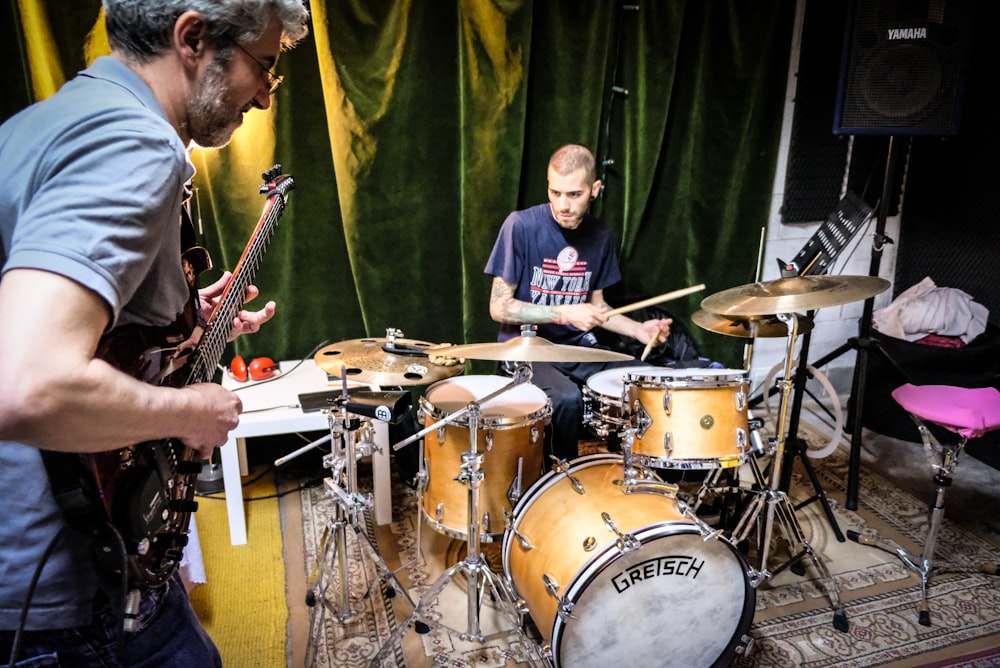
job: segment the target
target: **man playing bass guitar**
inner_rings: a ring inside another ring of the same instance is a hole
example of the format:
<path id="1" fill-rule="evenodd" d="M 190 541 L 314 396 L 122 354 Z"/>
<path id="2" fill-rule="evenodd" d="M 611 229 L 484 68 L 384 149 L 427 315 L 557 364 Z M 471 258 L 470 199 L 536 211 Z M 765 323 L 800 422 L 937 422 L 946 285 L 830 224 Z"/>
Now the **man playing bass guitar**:
<path id="1" fill-rule="evenodd" d="M 231 276 L 193 293 L 182 266 L 180 213 L 194 171 L 185 154 L 192 141 L 203 147 L 224 146 L 250 109 L 267 109 L 281 79 L 272 73 L 280 52 L 295 45 L 307 32 L 308 12 L 301 0 L 103 0 L 111 55 L 99 58 L 52 97 L 21 111 L 0 126 L 0 390 L 0 491 L 0 665 L 117 666 L 220 666 L 219 653 L 193 613 L 176 572 L 157 585 L 144 586 L 125 604 L 101 585 L 93 535 L 68 525 L 67 513 L 81 497 L 54 480 L 47 465 L 54 455 L 83 457 L 160 439 L 180 441 L 195 462 L 208 457 L 238 423 L 242 405 L 238 396 L 209 381 L 179 387 L 148 382 L 109 363 L 98 354 L 109 334 L 124 328 L 167 333 L 183 316 L 204 322 L 214 312 Z M 275 313 L 273 302 L 254 312 L 241 307 L 258 292 L 248 284 L 226 328 L 227 338 L 258 330 Z"/>

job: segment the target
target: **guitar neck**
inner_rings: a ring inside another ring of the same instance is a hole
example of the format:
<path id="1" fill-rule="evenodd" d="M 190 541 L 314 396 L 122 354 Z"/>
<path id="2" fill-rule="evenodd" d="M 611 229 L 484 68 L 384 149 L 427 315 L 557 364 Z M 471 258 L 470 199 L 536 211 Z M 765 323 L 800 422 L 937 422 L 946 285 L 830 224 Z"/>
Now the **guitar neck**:
<path id="1" fill-rule="evenodd" d="M 208 322 L 197 348 L 189 362 L 188 384 L 210 381 L 214 376 L 218 364 L 232 332 L 234 320 L 244 305 L 247 291 L 253 281 L 262 259 L 269 246 L 283 212 L 287 193 L 295 186 L 291 176 L 278 174 L 281 165 L 277 165 L 264 176 L 267 181 L 260 190 L 267 198 L 261 217 L 241 257 L 233 270 L 233 274 Z"/>

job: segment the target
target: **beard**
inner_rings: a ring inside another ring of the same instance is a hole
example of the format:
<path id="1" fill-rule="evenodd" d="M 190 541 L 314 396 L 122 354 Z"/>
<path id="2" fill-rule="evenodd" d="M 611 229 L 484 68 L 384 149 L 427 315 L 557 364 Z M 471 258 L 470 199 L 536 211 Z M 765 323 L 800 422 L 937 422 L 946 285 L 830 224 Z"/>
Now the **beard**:
<path id="1" fill-rule="evenodd" d="M 232 90 L 227 81 L 224 63 L 214 59 L 206 69 L 205 74 L 198 89 L 191 100 L 188 111 L 190 138 L 201 147 L 222 147 L 230 141 L 235 130 L 243 123 L 243 113 L 249 109 L 238 107 L 233 100 Z"/>

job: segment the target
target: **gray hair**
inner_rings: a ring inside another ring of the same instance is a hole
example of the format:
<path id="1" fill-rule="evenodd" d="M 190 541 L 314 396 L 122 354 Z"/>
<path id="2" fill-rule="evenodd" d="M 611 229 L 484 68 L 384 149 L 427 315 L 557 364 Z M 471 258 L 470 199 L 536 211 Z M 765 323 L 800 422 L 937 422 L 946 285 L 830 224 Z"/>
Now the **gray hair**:
<path id="1" fill-rule="evenodd" d="M 549 167 L 562 176 L 566 176 L 582 168 L 585 170 L 587 177 L 591 183 L 597 180 L 596 160 L 592 152 L 585 146 L 578 144 L 566 144 L 557 149 L 550 158 Z"/>
<path id="2" fill-rule="evenodd" d="M 165 51 L 169 47 L 173 27 L 178 17 L 186 11 L 196 11 L 203 15 L 208 25 L 208 37 L 216 40 L 226 36 L 239 42 L 253 41 L 261 36 L 272 16 L 278 19 L 282 26 L 281 44 L 283 49 L 290 49 L 307 34 L 309 13 L 305 5 L 308 0 L 102 0 L 110 46 L 128 57 L 140 61 L 147 61 Z"/>

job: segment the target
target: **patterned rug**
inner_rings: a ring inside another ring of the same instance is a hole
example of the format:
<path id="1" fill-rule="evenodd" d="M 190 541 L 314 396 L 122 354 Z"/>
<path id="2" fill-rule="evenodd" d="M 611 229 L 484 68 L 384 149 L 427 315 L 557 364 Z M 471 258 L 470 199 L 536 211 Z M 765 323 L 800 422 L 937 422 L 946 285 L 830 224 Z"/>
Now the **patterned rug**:
<path id="1" fill-rule="evenodd" d="M 945 658 L 969 655 L 970 659 L 1000 645 L 1000 578 L 979 573 L 979 563 L 997 561 L 998 547 L 947 518 L 939 534 L 930 590 L 931 627 L 918 625 L 919 581 L 893 554 L 849 541 L 839 542 L 820 504 L 810 503 L 794 512 L 806 540 L 833 575 L 850 627 L 845 633 L 834 629 L 831 599 L 808 558 L 804 575 L 780 567 L 780 550 L 772 552 L 770 570 L 779 571 L 754 589 L 755 605 L 750 633 L 754 640 L 749 656 L 735 658 L 736 668 L 790 667 L 951 666 Z M 513 628 L 505 614 L 487 601 L 477 619 L 484 641 L 463 639 L 471 625 L 465 574 L 460 568 L 439 591 L 427 592 L 442 582 L 442 572 L 465 558 L 466 542 L 454 540 L 421 525 L 422 559 L 417 550 L 417 494 L 399 483 L 393 484 L 393 521 L 390 534 L 377 536 L 366 512 L 362 529 L 383 554 L 398 550 L 388 561 L 405 565 L 395 576 L 411 597 L 386 595 L 390 588 L 378 585 L 385 572 L 367 552 L 366 541 L 346 530 L 350 595 L 357 600 L 374 585 L 373 594 L 350 606 L 360 613 L 343 624 L 335 619 L 338 606 L 315 605 L 310 665 L 324 668 L 377 665 L 382 667 L 465 666 L 497 667 L 526 664 L 533 648 L 538 632 L 529 620 L 523 629 Z M 919 552 L 929 523 L 927 504 L 862 466 L 858 511 L 844 509 L 847 452 L 842 446 L 824 459 L 812 459 L 840 530 L 880 536 L 910 551 Z M 313 489 L 301 493 L 307 563 L 314 563 L 334 502 L 325 489 Z M 696 596 L 672 613 L 701 625 L 706 641 L 713 641 L 713 617 Z M 654 642 L 665 657 L 692 640 L 671 635 L 671 624 L 665 624 L 661 637 L 624 639 L 634 644 Z M 815 489 L 796 461 L 789 498 L 795 505 L 815 495 Z M 498 543 L 482 545 L 486 562 L 493 572 L 503 574 Z M 430 632 L 416 633 L 414 621 L 428 623 Z M 337 586 L 327 588 L 327 601 L 337 601 Z M 360 476 L 361 492 L 370 491 L 370 481 Z M 627 629 L 627 620 L 607 620 Z M 419 614 L 414 617 L 412 601 L 419 605 Z"/>

